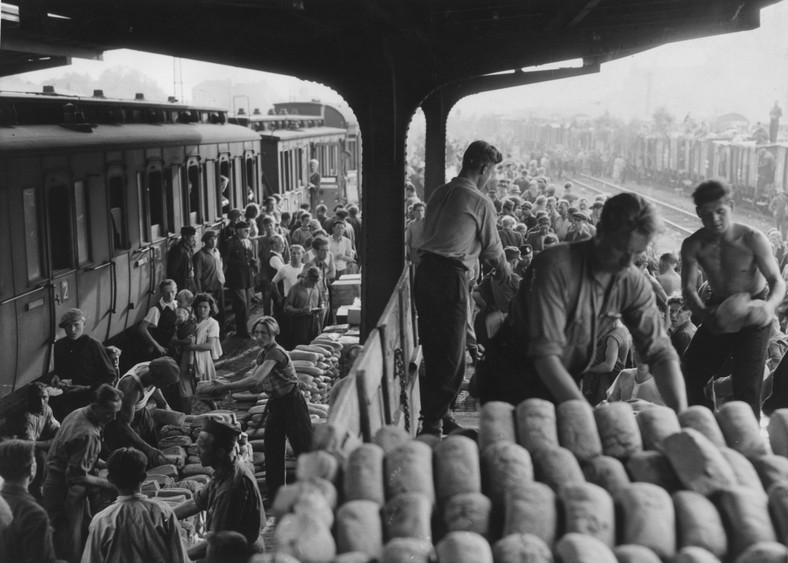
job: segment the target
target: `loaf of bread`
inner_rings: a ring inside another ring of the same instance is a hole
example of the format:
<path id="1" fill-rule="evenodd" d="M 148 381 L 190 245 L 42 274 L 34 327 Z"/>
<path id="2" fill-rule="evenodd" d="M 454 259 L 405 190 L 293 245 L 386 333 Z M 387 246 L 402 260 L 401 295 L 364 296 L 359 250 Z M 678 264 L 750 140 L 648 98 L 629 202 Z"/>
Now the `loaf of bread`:
<path id="1" fill-rule="evenodd" d="M 773 484 L 768 490 L 768 498 L 769 506 L 778 540 L 784 544 L 788 544 L 788 481 L 784 481 Z"/>
<path id="2" fill-rule="evenodd" d="M 486 447 L 490 445 L 501 441 L 505 442 L 516 443 L 516 437 L 514 417 L 514 406 L 509 403 L 498 401 L 491 401 L 484 404 L 481 408 L 480 415 L 478 441 L 479 445 L 479 449 L 482 453 Z"/>
<path id="3" fill-rule="evenodd" d="M 556 543 L 554 551 L 561 563 L 617 563 L 616 557 L 607 545 L 594 537 L 588 535 L 577 533 L 567 533 Z"/>
<path id="4" fill-rule="evenodd" d="M 377 503 L 367 500 L 355 500 L 344 503 L 336 512 L 336 537 L 337 549 L 340 553 L 351 552 L 361 552 L 370 557 L 379 558 L 382 552 L 383 544 L 383 529 L 380 514 L 380 507 Z"/>
<path id="5" fill-rule="evenodd" d="M 413 538 L 393 538 L 387 542 L 383 549 L 380 559 L 380 563 L 429 563 L 433 548 L 431 543 Z"/>
<path id="6" fill-rule="evenodd" d="M 788 547 L 776 542 L 758 542 L 747 548 L 735 561 L 735 563 L 785 563 L 788 559 Z"/>
<path id="7" fill-rule="evenodd" d="M 361 445 L 352 451 L 349 455 L 343 471 L 344 497 L 345 501 L 356 500 L 371 500 L 381 505 L 385 503 L 383 476 L 383 449 L 374 444 L 368 443 Z"/>
<path id="8" fill-rule="evenodd" d="M 564 524 L 564 532 L 569 533 L 581 533 L 595 538 L 612 548 L 615 544 L 615 536 L 616 532 L 614 503 L 610 495 L 602 488 L 591 483 L 581 482 L 563 484 L 558 491 L 558 497 L 563 508 Z"/>
<path id="9" fill-rule="evenodd" d="M 511 534 L 504 537 L 495 543 L 493 547 L 493 558 L 496 563 L 553 563 L 554 561 L 552 553 L 548 545 L 540 538 L 536 536 L 528 534 Z"/>
<path id="10" fill-rule="evenodd" d="M 338 460 L 334 455 L 322 450 L 317 450 L 305 453 L 299 456 L 297 461 L 296 474 L 298 480 L 306 480 L 314 477 L 325 479 L 335 484 L 339 482 L 340 474 L 340 468 Z"/>
<path id="11" fill-rule="evenodd" d="M 742 401 L 732 401 L 724 403 L 717 411 L 716 418 L 728 447 L 738 451 L 748 458 L 753 458 L 770 453 L 765 441 L 760 432 L 760 427 L 757 419 L 750 405 Z"/>
<path id="12" fill-rule="evenodd" d="M 592 407 L 583 399 L 565 401 L 557 406 L 557 423 L 559 442 L 561 446 L 568 449 L 582 462 L 588 461 L 602 454 L 602 446 Z"/>
<path id="13" fill-rule="evenodd" d="M 731 467 L 736 477 L 738 485 L 750 488 L 754 494 L 766 495 L 764 487 L 761 483 L 758 472 L 751 462 L 741 453 L 729 447 L 725 447 L 720 450 Z"/>
<path id="14" fill-rule="evenodd" d="M 650 549 L 641 545 L 629 544 L 622 544 L 614 547 L 613 552 L 617 559 L 618 563 L 661 563 L 660 558 Z"/>
<path id="15" fill-rule="evenodd" d="M 512 491 L 506 499 L 503 535 L 522 534 L 533 535 L 541 539 L 548 545 L 552 545 L 556 539 L 558 527 L 558 512 L 557 499 L 553 489 L 543 483 L 538 482 L 524 483 Z"/>
<path id="16" fill-rule="evenodd" d="M 334 514 L 328 501 L 316 487 L 304 487 L 298 495 L 294 498 L 290 508 L 290 513 L 301 514 L 308 514 L 318 519 L 324 523 L 326 527 L 330 529 L 333 525 L 334 521 Z"/>
<path id="17" fill-rule="evenodd" d="M 670 462 L 666 456 L 660 452 L 655 450 L 649 450 L 636 453 L 627 461 L 627 470 L 633 481 L 638 482 L 652 483 L 665 489 L 668 493 L 672 493 L 683 488 Z"/>
<path id="18" fill-rule="evenodd" d="M 304 481 L 297 481 L 294 483 L 285 485 L 280 488 L 274 500 L 271 510 L 272 515 L 278 518 L 286 514 L 294 511 L 294 506 L 303 495 L 320 495 L 332 510 L 336 507 L 337 497 L 336 491 L 332 484 L 326 480 L 316 478 Z"/>
<path id="19" fill-rule="evenodd" d="M 313 516 L 306 514 L 286 514 L 279 521 L 274 533 L 274 540 L 277 546 L 277 550 L 293 556 L 302 563 L 330 563 L 336 553 L 336 545 L 329 528 L 321 521 Z"/>
<path id="20" fill-rule="evenodd" d="M 402 493 L 418 492 L 428 498 L 432 504 L 435 500 L 435 491 L 433 483 L 433 451 L 431 447 L 422 442 L 411 440 L 388 451 L 384 458 L 386 499 L 390 499 Z"/>
<path id="21" fill-rule="evenodd" d="M 515 443 L 501 441 L 488 445 L 482 452 L 481 458 L 482 468 L 482 490 L 492 501 L 494 505 L 502 507 L 509 490 L 523 483 L 533 480 L 534 474 L 531 456 L 525 448 Z"/>
<path id="22" fill-rule="evenodd" d="M 705 495 L 709 495 L 715 491 L 737 485 L 736 476 L 720 450 L 706 436 L 691 428 L 686 428 L 664 440 L 664 451 L 679 479 L 685 487 Z"/>
<path id="23" fill-rule="evenodd" d="M 642 410 L 636 415 L 636 420 L 640 429 L 644 450 L 656 450 L 661 451 L 662 441 L 669 436 L 681 430 L 678 418 L 674 410 L 668 407 L 657 405 Z"/>
<path id="24" fill-rule="evenodd" d="M 773 453 L 781 456 L 788 457 L 788 409 L 778 409 L 769 417 L 768 430 L 769 438 Z"/>
<path id="25" fill-rule="evenodd" d="M 621 510 L 621 543 L 641 545 L 649 548 L 662 559 L 672 558 L 676 552 L 675 514 L 672 499 L 666 490 L 656 485 L 649 483 L 633 483 L 620 491 L 616 501 Z"/>
<path id="26" fill-rule="evenodd" d="M 788 480 L 788 458 L 776 455 L 766 455 L 750 459 L 763 487 L 767 490 L 775 483 Z"/>
<path id="27" fill-rule="evenodd" d="M 279 551 L 272 553 L 267 553 L 254 555 L 249 561 L 249 563 L 300 563 L 298 559 L 286 553 Z"/>
<path id="28" fill-rule="evenodd" d="M 433 460 L 434 466 L 434 480 L 438 502 L 441 503 L 458 494 L 472 492 L 481 492 L 481 479 L 478 448 L 474 441 L 464 436 L 456 436 L 448 437 L 435 447 Z"/>
<path id="29" fill-rule="evenodd" d="M 677 526 L 677 546 L 681 549 L 689 547 L 702 548 L 717 558 L 724 559 L 728 551 L 728 539 L 721 518 L 717 509 L 709 499 L 699 493 L 684 490 L 676 492 L 672 495 Z"/>
<path id="30" fill-rule="evenodd" d="M 480 493 L 463 493 L 450 498 L 445 502 L 443 510 L 443 523 L 445 531 L 466 531 L 489 537 L 492 503 L 488 497 Z"/>
<path id="31" fill-rule="evenodd" d="M 555 489 L 565 483 L 580 481 L 586 481 L 576 457 L 568 449 L 561 447 L 555 447 L 553 448 L 544 448 L 534 452 L 533 456 L 534 470 L 535 478 L 539 481 L 543 482 Z"/>
<path id="32" fill-rule="evenodd" d="M 601 405 L 593 410 L 602 445 L 604 455 L 624 460 L 628 459 L 631 455 L 642 450 L 642 440 L 634 411 L 628 402 L 618 401 Z"/>
<path id="33" fill-rule="evenodd" d="M 409 537 L 431 542 L 432 540 L 431 523 L 433 502 L 421 493 L 403 493 L 394 497 L 387 502 L 383 510 L 383 521 L 387 538 Z"/>
<path id="34" fill-rule="evenodd" d="M 689 407 L 681 412 L 678 416 L 679 422 L 682 428 L 691 428 L 701 433 L 713 444 L 719 448 L 726 446 L 725 439 L 714 415 L 711 410 L 706 407 L 695 405 Z"/>
<path id="35" fill-rule="evenodd" d="M 607 490 L 610 495 L 615 498 L 617 491 L 630 483 L 630 479 L 621 461 L 618 459 L 608 456 L 599 456 L 586 463 L 583 467 L 583 471 L 585 478 L 588 482 L 593 483 Z"/>
<path id="36" fill-rule="evenodd" d="M 387 453 L 391 450 L 399 447 L 411 441 L 411 437 L 404 429 L 397 426 L 389 425 L 380 428 L 375 434 L 372 442 L 379 446 Z"/>
<path id="37" fill-rule="evenodd" d="M 541 399 L 534 398 L 523 401 L 517 405 L 515 412 L 515 419 L 517 442 L 532 453 L 546 447 L 555 447 L 559 445 L 558 438 L 555 406 L 552 402 Z"/>
<path id="38" fill-rule="evenodd" d="M 491 549 L 489 544 L 485 538 L 477 534 L 470 532 L 449 532 L 436 546 L 437 559 L 438 563 L 493 563 L 493 559 Z"/>
<path id="39" fill-rule="evenodd" d="M 752 494 L 751 490 L 744 487 L 737 486 L 718 491 L 712 499 L 717 507 L 728 535 L 729 549 L 728 553 L 731 558 L 736 558 L 752 545 L 758 542 L 771 541 L 776 541 L 776 534 L 769 515 L 767 498 Z"/>
<path id="40" fill-rule="evenodd" d="M 677 555 L 673 560 L 672 563 L 720 563 L 720 559 L 716 557 L 705 549 L 698 547 L 686 547 L 681 549 Z"/>

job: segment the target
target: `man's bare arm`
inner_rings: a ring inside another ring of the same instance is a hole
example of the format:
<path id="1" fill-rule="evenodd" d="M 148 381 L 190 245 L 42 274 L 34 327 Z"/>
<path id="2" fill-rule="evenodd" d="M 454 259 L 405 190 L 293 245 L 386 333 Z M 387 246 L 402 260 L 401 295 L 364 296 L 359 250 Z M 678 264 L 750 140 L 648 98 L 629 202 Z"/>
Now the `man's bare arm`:
<path id="1" fill-rule="evenodd" d="M 679 364 L 675 359 L 666 359 L 655 363 L 649 367 L 664 403 L 678 413 L 681 412 L 687 408 L 686 388 Z"/>
<path id="2" fill-rule="evenodd" d="M 695 316 L 704 320 L 708 312 L 697 291 L 699 272 L 696 254 L 698 242 L 691 236 L 683 241 L 681 249 L 681 281 L 683 297 L 686 305 Z"/>
<path id="3" fill-rule="evenodd" d="M 576 399 L 585 400 L 579 387 L 567 370 L 565 369 L 558 356 L 552 355 L 547 356 L 534 358 L 534 365 L 539 376 L 559 403 L 569 400 Z"/>

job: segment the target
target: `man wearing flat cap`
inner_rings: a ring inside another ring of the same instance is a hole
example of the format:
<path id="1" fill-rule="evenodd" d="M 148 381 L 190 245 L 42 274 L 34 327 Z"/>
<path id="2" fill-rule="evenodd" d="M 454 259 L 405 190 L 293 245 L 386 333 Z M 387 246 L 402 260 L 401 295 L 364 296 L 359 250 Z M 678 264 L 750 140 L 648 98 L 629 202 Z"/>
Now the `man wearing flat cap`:
<path id="1" fill-rule="evenodd" d="M 235 224 L 235 234 L 228 239 L 226 252 L 224 256 L 226 267 L 225 275 L 226 281 L 225 285 L 230 294 L 236 325 L 236 336 L 243 338 L 250 338 L 248 322 L 252 291 L 255 275 L 258 270 L 258 263 L 255 250 L 249 238 L 249 226 L 245 221 L 240 221 Z"/>
<path id="2" fill-rule="evenodd" d="M 123 392 L 122 407 L 115 420 L 105 427 L 105 440 L 109 448 L 113 450 L 123 447 L 134 447 L 143 452 L 149 459 L 149 468 L 167 464 L 168 460 L 156 447 L 159 441 L 158 432 L 150 411 L 147 407 L 148 401 L 154 401 L 159 409 L 171 410 L 160 389 L 175 384 L 179 379 L 179 368 L 174 359 L 166 356 L 147 362 L 143 362 L 134 366 L 118 381 L 117 388 Z"/>
<path id="3" fill-rule="evenodd" d="M 572 242 L 591 239 L 596 235 L 596 228 L 592 225 L 589 222 L 590 215 L 586 211 L 580 210 L 574 210 L 571 215 L 572 224 L 568 233 L 565 239 L 566 242 Z"/>
<path id="4" fill-rule="evenodd" d="M 188 225 L 181 228 L 181 239 L 169 250 L 167 258 L 167 277 L 175 281 L 179 289 L 187 289 L 193 293 L 197 292 L 195 281 L 194 267 L 192 260 L 192 256 L 194 252 L 196 231 L 194 227 Z"/>
<path id="5" fill-rule="evenodd" d="M 87 405 L 90 400 L 90 394 L 103 383 L 114 384 L 117 374 L 114 364 L 107 351 L 100 341 L 84 332 L 86 316 L 82 310 L 73 308 L 66 311 L 60 319 L 59 327 L 65 331 L 65 336 L 56 341 L 54 347 L 54 375 L 50 385 L 58 387 L 62 380 L 71 380 L 71 384 L 66 388 L 64 393 L 53 402 L 52 406 L 57 418 L 61 419 L 73 410 Z"/>
<path id="6" fill-rule="evenodd" d="M 546 215 L 540 215 L 537 221 L 537 230 L 530 232 L 526 238 L 526 243 L 532 246 L 534 254 L 540 253 L 544 248 L 544 240 L 551 233 L 550 218 Z"/>
<path id="7" fill-rule="evenodd" d="M 214 470 L 214 475 L 211 481 L 190 499 L 175 507 L 175 515 L 181 520 L 203 511 L 207 512 L 205 532 L 233 531 L 240 533 L 256 551 L 261 551 L 263 544 L 260 538 L 260 534 L 266 522 L 266 518 L 261 495 L 254 475 L 248 465 L 239 460 L 236 455 L 236 444 L 240 430 L 226 423 L 211 418 L 203 427 L 197 439 L 200 460 L 203 466 L 211 466 Z M 189 549 L 188 554 L 193 561 L 206 557 L 207 542 L 201 542 Z"/>

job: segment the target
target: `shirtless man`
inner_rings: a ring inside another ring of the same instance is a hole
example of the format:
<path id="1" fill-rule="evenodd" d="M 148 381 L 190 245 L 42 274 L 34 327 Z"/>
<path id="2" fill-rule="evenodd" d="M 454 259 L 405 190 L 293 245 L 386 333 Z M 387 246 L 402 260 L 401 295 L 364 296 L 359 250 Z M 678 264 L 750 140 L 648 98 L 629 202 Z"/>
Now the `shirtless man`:
<path id="1" fill-rule="evenodd" d="M 761 410 L 761 388 L 772 319 L 785 294 L 786 287 L 766 236 L 758 230 L 732 221 L 730 204 L 731 192 L 725 181 L 713 179 L 700 182 L 693 194 L 696 211 L 704 226 L 683 242 L 681 250 L 683 295 L 686 304 L 701 323 L 684 356 L 688 405 L 703 405 L 713 408 L 713 401 L 704 395 L 704 387 L 711 378 L 715 377 L 726 360 L 732 358 L 733 386 L 733 399 L 748 402 L 758 418 Z M 740 293 L 746 293 L 753 299 L 744 311 L 723 313 L 717 309 L 726 299 Z M 697 291 L 699 269 L 703 271 L 713 294 L 704 304 Z"/>

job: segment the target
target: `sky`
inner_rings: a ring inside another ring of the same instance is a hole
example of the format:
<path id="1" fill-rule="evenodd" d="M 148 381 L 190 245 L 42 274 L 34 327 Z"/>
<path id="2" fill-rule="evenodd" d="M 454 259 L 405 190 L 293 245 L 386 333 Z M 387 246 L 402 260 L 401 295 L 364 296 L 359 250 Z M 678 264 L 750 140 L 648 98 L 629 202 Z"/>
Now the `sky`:
<path id="1" fill-rule="evenodd" d="M 634 56 L 604 64 L 598 74 L 507 89 L 471 96 L 459 102 L 453 111 L 466 115 L 491 113 L 550 116 L 585 114 L 593 117 L 608 111 L 625 119 L 649 117 L 657 107 L 663 106 L 680 119 L 689 114 L 702 119 L 729 112 L 741 113 L 753 121 L 767 121 L 769 110 L 775 101 L 788 108 L 788 33 L 788 2 L 783 1 L 761 11 L 761 27 L 756 30 L 670 44 Z M 341 97 L 327 86 L 286 76 L 182 59 L 175 65 L 171 57 L 126 50 L 106 51 L 103 61 L 74 59 L 72 65 L 28 73 L 14 77 L 0 78 L 0 89 L 24 89 L 26 82 L 36 86 L 71 72 L 85 73 L 97 78 L 107 69 L 121 67 L 137 70 L 146 80 L 154 81 L 161 90 L 187 102 L 191 101 L 191 88 L 206 79 L 226 79 L 235 84 L 246 84 L 264 81 L 282 101 L 301 99 L 319 99 L 327 103 L 339 101 Z M 181 80 L 174 80 L 174 68 L 180 73 Z"/>

